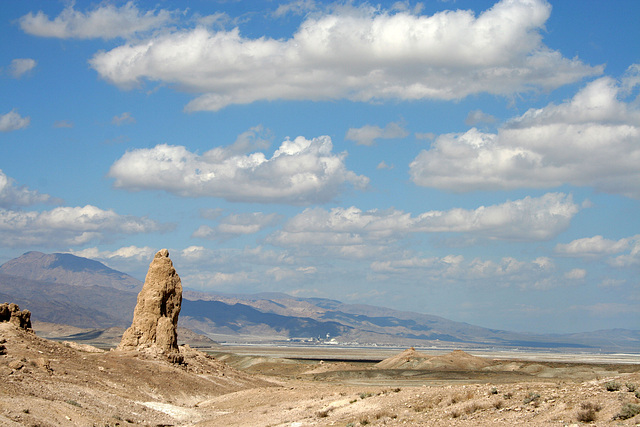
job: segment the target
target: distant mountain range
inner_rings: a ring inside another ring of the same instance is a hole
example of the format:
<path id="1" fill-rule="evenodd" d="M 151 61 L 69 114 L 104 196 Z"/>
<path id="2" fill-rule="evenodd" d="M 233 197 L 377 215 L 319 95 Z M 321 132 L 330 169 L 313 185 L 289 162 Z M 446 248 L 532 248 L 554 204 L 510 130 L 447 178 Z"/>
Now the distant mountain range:
<path id="1" fill-rule="evenodd" d="M 347 304 L 334 300 L 314 298 L 299 298 L 277 293 L 253 294 L 218 294 L 185 290 L 179 325 L 218 341 L 247 342 L 304 341 L 425 347 L 488 348 L 569 349 L 573 351 L 600 352 L 640 352 L 640 331 L 621 329 L 574 334 L 527 334 L 484 328 L 435 316 L 372 306 Z M 32 320 L 63 324 L 84 328 L 128 327 L 131 322 L 138 292 L 143 283 L 126 274 L 109 268 L 100 262 L 68 254 L 45 254 L 38 252 L 29 252 L 0 266 L 0 302 L 16 302 L 20 307 L 32 310 Z"/>

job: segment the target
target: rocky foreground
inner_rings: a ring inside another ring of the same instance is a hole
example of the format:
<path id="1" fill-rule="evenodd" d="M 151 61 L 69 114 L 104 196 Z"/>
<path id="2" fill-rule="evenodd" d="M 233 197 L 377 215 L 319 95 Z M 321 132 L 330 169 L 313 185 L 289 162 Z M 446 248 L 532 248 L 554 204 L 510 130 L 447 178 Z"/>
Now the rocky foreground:
<path id="1" fill-rule="evenodd" d="M 585 381 L 584 375 L 579 380 L 565 367 L 553 374 L 553 367 L 539 371 L 552 378 L 520 374 L 513 377 L 494 377 L 498 381 L 473 384 L 444 380 L 434 386 L 403 385 L 402 373 L 390 382 L 392 372 L 375 366 L 363 368 L 347 363 L 299 362 L 259 359 L 243 372 L 220 360 L 184 346 L 179 347 L 184 363 L 172 363 L 165 357 L 136 352 L 102 351 L 94 347 L 54 342 L 40 338 L 30 331 L 7 322 L 0 324 L 0 426 L 123 426 L 132 425 L 259 426 L 462 425 L 569 425 L 592 421 L 599 425 L 638 425 L 640 417 L 633 414 L 640 404 L 635 392 L 628 391 L 634 386 L 640 386 L 640 372 L 631 366 L 626 373 L 603 367 L 593 370 L 594 378 Z M 477 358 L 467 360 L 469 355 L 456 352 L 428 363 L 441 365 L 448 360 L 461 369 L 469 368 L 468 363 L 478 364 Z M 396 363 L 417 363 L 418 354 L 407 353 L 394 359 Z M 380 374 L 380 380 L 370 379 Z"/>

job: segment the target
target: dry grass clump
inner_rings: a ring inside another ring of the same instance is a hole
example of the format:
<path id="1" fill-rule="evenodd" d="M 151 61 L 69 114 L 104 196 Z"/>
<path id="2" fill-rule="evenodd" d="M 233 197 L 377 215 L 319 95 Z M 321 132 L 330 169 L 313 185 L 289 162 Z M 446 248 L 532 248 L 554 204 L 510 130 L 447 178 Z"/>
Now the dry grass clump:
<path id="1" fill-rule="evenodd" d="M 316 413 L 317 417 L 320 418 L 324 418 L 328 417 L 330 412 L 336 408 L 329 407 L 321 410 Z"/>
<path id="2" fill-rule="evenodd" d="M 492 402 L 492 406 L 496 409 L 500 409 L 503 408 L 505 401 L 501 399 L 497 399 Z"/>
<path id="3" fill-rule="evenodd" d="M 529 392 L 523 401 L 524 404 L 528 404 L 530 403 L 535 406 L 538 406 L 541 396 L 540 394 L 533 392 Z"/>
<path id="4" fill-rule="evenodd" d="M 467 390 L 466 393 L 459 393 L 453 394 L 450 398 L 449 406 L 450 405 L 451 405 L 461 402 L 469 400 L 474 397 L 474 392 L 471 390 Z"/>
<path id="5" fill-rule="evenodd" d="M 601 410 L 602 408 L 601 404 L 589 402 L 585 402 L 580 405 L 581 409 L 577 414 L 577 421 L 582 422 L 591 422 L 596 421 L 597 417 L 597 412 Z"/>
<path id="6" fill-rule="evenodd" d="M 479 410 L 485 409 L 485 406 L 477 402 L 472 402 L 464 407 L 463 410 L 466 414 L 470 415 Z"/>

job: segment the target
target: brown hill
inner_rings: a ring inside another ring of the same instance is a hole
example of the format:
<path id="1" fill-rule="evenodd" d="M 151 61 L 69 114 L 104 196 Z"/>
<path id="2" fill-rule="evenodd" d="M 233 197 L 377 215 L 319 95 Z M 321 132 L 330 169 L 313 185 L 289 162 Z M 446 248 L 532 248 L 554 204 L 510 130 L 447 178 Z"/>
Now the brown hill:
<path id="1" fill-rule="evenodd" d="M 138 292 L 142 286 L 142 282 L 124 273 L 112 269 L 97 261 L 69 254 L 58 253 L 48 254 L 32 251 L 26 253 L 19 257 L 11 260 L 0 266 L 0 273 L 34 280 L 82 287 L 89 286 L 103 286 L 131 292 Z"/>

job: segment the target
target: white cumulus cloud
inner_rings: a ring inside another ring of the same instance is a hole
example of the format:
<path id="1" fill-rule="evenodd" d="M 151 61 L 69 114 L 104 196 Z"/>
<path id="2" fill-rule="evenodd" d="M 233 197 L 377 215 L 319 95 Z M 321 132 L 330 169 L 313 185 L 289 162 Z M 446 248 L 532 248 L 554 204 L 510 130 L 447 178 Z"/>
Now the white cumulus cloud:
<path id="1" fill-rule="evenodd" d="M 545 262 L 545 267 L 541 268 L 539 259 L 529 261 L 519 260 L 512 257 L 504 257 L 498 260 L 475 258 L 468 260 L 460 255 L 448 255 L 441 257 L 426 257 L 414 256 L 389 260 L 375 261 L 370 264 L 371 270 L 377 280 L 400 280 L 417 283 L 443 283 L 456 284 L 473 282 L 478 286 L 485 286 L 493 288 L 497 286 L 506 287 L 516 286 L 522 289 L 544 290 L 564 285 L 561 281 L 556 280 L 554 276 L 556 266 Z M 578 271 L 566 273 L 570 276 L 581 276 Z"/>
<path id="2" fill-rule="evenodd" d="M 581 257 L 589 257 L 610 255 L 622 252 L 629 249 L 634 240 L 640 240 L 640 235 L 629 238 L 625 238 L 618 240 L 605 239 L 602 235 L 597 235 L 593 237 L 583 238 L 574 240 L 567 244 L 558 244 L 555 248 L 556 253 L 568 256 Z"/>
<path id="3" fill-rule="evenodd" d="M 181 90 L 200 95 L 186 106 L 187 111 L 209 110 L 216 111 L 233 104 L 246 104 L 261 100 L 327 100 L 346 99 L 358 101 L 437 99 L 452 100 L 480 93 L 506 95 L 540 89 L 550 89 L 602 73 L 603 67 L 591 67 L 576 59 L 568 59 L 544 45 L 540 33 L 552 9 L 545 0 L 503 0 L 477 16 L 470 10 L 444 11 L 428 16 L 401 9 L 385 11 L 368 5 L 335 7 L 331 12 L 307 17 L 289 39 L 255 38 L 244 37 L 238 28 L 228 31 L 214 31 L 201 27 L 161 34 L 137 43 L 128 43 L 108 51 L 96 53 L 89 63 L 103 79 L 122 88 L 138 87 L 145 81 L 169 83 Z"/>
<path id="4" fill-rule="evenodd" d="M 18 20 L 23 31 L 31 35 L 66 39 L 70 38 L 85 39 L 97 38 L 110 39 L 120 37 L 125 38 L 165 26 L 173 20 L 173 12 L 165 10 L 141 12 L 132 0 L 119 7 L 109 4 L 103 4 L 91 10 L 84 12 L 74 9 L 74 2 L 68 6 L 55 18 L 51 19 L 44 12 L 40 11 L 35 14 L 31 12 L 23 16 Z"/>
<path id="5" fill-rule="evenodd" d="M 28 58 L 19 58 L 12 60 L 12 61 L 9 67 L 9 73 L 15 78 L 19 78 L 30 71 L 36 67 L 37 63 L 34 59 Z"/>
<path id="6" fill-rule="evenodd" d="M 8 132 L 17 130 L 25 128 L 30 124 L 30 117 L 23 117 L 18 113 L 14 109 L 8 113 L 0 116 L 0 132 Z"/>
<path id="7" fill-rule="evenodd" d="M 345 138 L 347 140 L 355 141 L 357 145 L 363 145 L 370 146 L 374 144 L 377 139 L 397 139 L 406 137 L 409 133 L 404 128 L 401 123 L 394 122 L 387 124 L 386 128 L 380 128 L 379 126 L 371 125 L 366 125 L 360 128 L 350 128 L 347 132 Z"/>
<path id="8" fill-rule="evenodd" d="M 113 117 L 111 123 L 117 126 L 120 126 L 126 124 L 132 124 L 136 122 L 135 118 L 128 112 L 125 112 L 121 114 L 121 115 Z"/>
<path id="9" fill-rule="evenodd" d="M 565 184 L 593 187 L 601 191 L 640 199 L 640 109 L 636 102 L 625 102 L 623 98 L 633 77 L 640 75 L 640 66 L 634 65 L 620 83 L 609 77 L 600 78 L 590 83 L 569 100 L 559 105 L 552 104 L 540 109 L 533 109 L 506 124 L 497 134 L 481 132 L 474 128 L 465 133 L 440 135 L 432 144 L 430 148 L 421 152 L 410 165 L 411 178 L 417 185 L 461 192 L 484 190 L 555 187 Z"/>
<path id="10" fill-rule="evenodd" d="M 280 219 L 280 215 L 274 213 L 270 214 L 265 214 L 260 212 L 250 213 L 232 214 L 223 218 L 219 221 L 219 225 L 215 227 L 211 227 L 204 225 L 200 227 L 193 233 L 192 237 L 204 238 L 214 240 L 224 240 L 238 236 L 251 234 L 255 234 L 265 228 L 275 225 Z"/>
<path id="11" fill-rule="evenodd" d="M 345 208 L 334 208 L 329 211 L 322 208 L 308 208 L 288 221 L 281 230 L 274 233 L 268 238 L 271 243 L 283 246 L 306 247 L 312 245 L 331 247 L 366 246 L 386 245 L 412 233 L 425 233 L 448 232 L 469 233 L 490 239 L 513 240 L 546 240 L 554 237 L 568 227 L 572 218 L 580 210 L 569 195 L 558 193 L 550 193 L 538 198 L 527 197 L 521 200 L 509 201 L 499 205 L 483 206 L 473 210 L 459 209 L 452 209 L 448 211 L 428 211 L 415 216 L 395 209 L 363 211 L 355 207 Z"/>
<path id="12" fill-rule="evenodd" d="M 347 183 L 361 189 L 368 185 L 369 179 L 346 169 L 344 161 L 346 153 L 336 154 L 332 152 L 333 146 L 329 136 L 321 136 L 310 140 L 300 137 L 285 140 L 269 159 L 261 151 L 248 154 L 234 154 L 234 150 L 216 148 L 201 155 L 188 151 L 184 146 L 159 145 L 150 149 L 137 149 L 127 152 L 110 167 L 109 176 L 115 179 L 114 187 L 135 191 L 144 190 L 162 190 L 182 196 L 195 197 L 218 197 L 237 202 L 282 203 L 300 205 L 329 201 L 336 197 Z"/>
<path id="13" fill-rule="evenodd" d="M 53 198 L 49 195 L 40 193 L 35 190 L 31 190 L 24 186 L 16 186 L 14 178 L 8 177 L 0 168 L 0 208 L 9 208 L 21 206 L 27 206 L 42 203 L 57 203 L 60 201 Z"/>
<path id="14" fill-rule="evenodd" d="M 60 207 L 47 211 L 38 212 L 34 211 L 17 211 L 0 208 L 0 238 L 7 247 L 27 247 L 36 245 L 55 246 L 63 243 L 71 246 L 84 244 L 96 240 L 100 241 L 118 234 L 134 234 L 161 231 L 168 227 L 147 218 L 121 215 L 111 210 L 103 210 L 95 206 L 87 205 L 83 207 Z"/>

